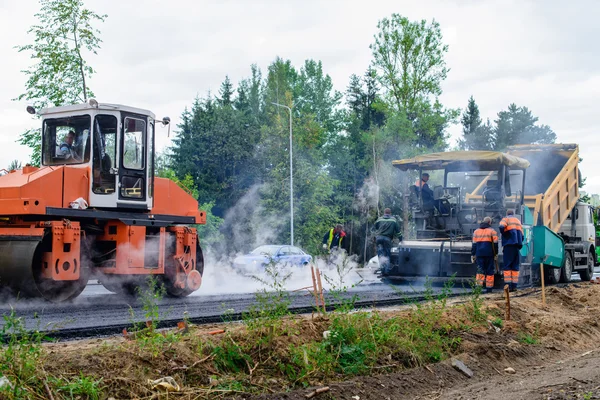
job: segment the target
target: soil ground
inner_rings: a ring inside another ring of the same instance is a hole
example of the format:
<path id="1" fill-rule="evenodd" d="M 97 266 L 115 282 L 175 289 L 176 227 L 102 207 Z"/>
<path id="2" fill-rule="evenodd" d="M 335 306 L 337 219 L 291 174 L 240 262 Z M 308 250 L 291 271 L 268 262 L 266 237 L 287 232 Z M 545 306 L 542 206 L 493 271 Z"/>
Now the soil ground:
<path id="1" fill-rule="evenodd" d="M 315 386 L 278 393 L 278 381 L 265 376 L 259 378 L 265 394 L 248 395 L 233 391 L 206 396 L 213 372 L 209 359 L 199 359 L 195 337 L 208 337 L 209 330 L 222 329 L 223 325 L 205 326 L 192 331 L 191 337 L 174 344 L 177 351 L 176 359 L 164 352 L 155 357 L 141 356 L 121 338 L 52 344 L 47 346 L 48 354 L 44 360 L 45 370 L 50 374 L 66 374 L 84 371 L 103 378 L 103 382 L 109 386 L 108 395 L 116 399 L 127 398 L 160 398 L 146 387 L 146 380 L 168 375 L 174 377 L 188 392 L 180 397 L 171 393 L 168 398 L 211 398 L 229 396 L 241 399 L 304 399 L 316 389 L 326 386 L 330 389 L 311 398 L 320 400 L 331 399 L 365 400 L 370 399 L 420 399 L 424 400 L 445 399 L 600 399 L 600 345 L 597 341 L 600 336 L 600 286 L 589 282 L 560 287 L 546 288 L 547 305 L 542 305 L 540 289 L 526 289 L 511 298 L 511 321 L 504 319 L 502 329 L 497 329 L 489 322 L 476 329 L 466 329 L 457 333 L 461 340 L 460 346 L 449 358 L 439 363 L 403 370 L 383 365 L 374 368 L 371 375 L 354 377 L 346 380 L 316 382 Z M 282 338 L 287 346 L 310 338 L 317 340 L 327 325 L 318 319 L 306 316 L 300 336 Z M 484 304 L 489 313 L 504 316 L 505 302 L 501 294 L 485 295 Z M 470 378 L 452 367 L 453 359 L 459 359 L 474 373 Z M 189 373 L 196 365 L 201 368 L 192 379 Z M 453 311 L 460 308 L 456 303 L 446 317 L 452 319 Z M 394 310 L 391 315 L 407 311 Z M 230 323 L 225 329 L 236 329 Z"/>

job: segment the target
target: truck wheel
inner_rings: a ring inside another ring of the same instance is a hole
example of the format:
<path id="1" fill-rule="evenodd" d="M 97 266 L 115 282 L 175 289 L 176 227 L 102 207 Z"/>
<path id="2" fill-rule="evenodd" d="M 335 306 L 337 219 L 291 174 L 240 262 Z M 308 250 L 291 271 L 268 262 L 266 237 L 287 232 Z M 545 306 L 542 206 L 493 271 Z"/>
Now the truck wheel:
<path id="1" fill-rule="evenodd" d="M 561 277 L 562 271 L 561 273 L 562 268 L 555 268 L 547 266 L 544 266 L 545 269 L 544 274 L 546 278 L 546 283 L 549 284 L 555 284 L 559 282 Z"/>
<path id="2" fill-rule="evenodd" d="M 594 272 L 594 258 L 592 253 L 588 253 L 587 262 L 587 268 L 579 271 L 579 274 L 582 281 L 589 281 L 592 279 Z"/>
<path id="3" fill-rule="evenodd" d="M 565 254 L 565 260 L 564 265 L 560 270 L 560 280 L 558 280 L 562 283 L 565 283 L 570 282 L 572 274 L 573 268 L 573 260 L 570 252 L 567 251 Z"/>

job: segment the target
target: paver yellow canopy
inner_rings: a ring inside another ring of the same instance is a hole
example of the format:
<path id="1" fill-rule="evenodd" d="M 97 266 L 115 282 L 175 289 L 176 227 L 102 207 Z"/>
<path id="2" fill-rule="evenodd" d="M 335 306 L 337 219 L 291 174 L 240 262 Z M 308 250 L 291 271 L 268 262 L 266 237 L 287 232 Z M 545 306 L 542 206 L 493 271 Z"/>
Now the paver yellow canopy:
<path id="1" fill-rule="evenodd" d="M 525 159 L 501 152 L 491 151 L 452 151 L 450 152 L 445 152 L 426 154 L 421 155 L 408 159 L 393 161 L 392 164 L 403 171 L 424 169 L 425 170 L 433 170 L 444 169 L 450 171 L 469 171 L 478 170 L 485 171 L 496 170 L 502 165 L 517 169 L 524 169 L 529 167 L 529 162 Z"/>

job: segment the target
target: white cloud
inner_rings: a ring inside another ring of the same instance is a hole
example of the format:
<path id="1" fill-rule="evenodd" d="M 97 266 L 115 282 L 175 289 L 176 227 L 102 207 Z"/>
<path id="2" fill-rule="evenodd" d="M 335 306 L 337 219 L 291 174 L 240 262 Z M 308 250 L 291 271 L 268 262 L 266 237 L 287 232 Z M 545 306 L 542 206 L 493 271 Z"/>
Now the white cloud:
<path id="1" fill-rule="evenodd" d="M 596 128 L 596 104 L 600 103 L 600 46 L 597 40 L 599 30 L 595 20 L 600 11 L 600 4 L 592 0 L 567 3 L 555 1 L 393 1 L 287 1 L 265 0 L 193 1 L 187 0 L 145 1 L 87 0 L 85 5 L 99 13 L 109 14 L 106 22 L 100 26 L 103 43 L 98 55 L 88 58 L 97 71 L 90 83 L 100 101 L 122 103 L 152 110 L 159 116 L 170 115 L 175 126 L 184 107 L 190 104 L 195 96 L 217 91 L 226 74 L 235 82 L 250 75 L 250 64 L 256 63 L 264 70 L 277 55 L 300 66 L 306 58 L 321 59 L 338 90 L 344 91 L 351 73 L 362 74 L 370 63 L 370 46 L 379 20 L 395 11 L 412 19 L 436 19 L 440 24 L 450 49 L 447 60 L 450 71 L 441 100 L 447 107 L 464 108 L 471 94 L 477 100 L 483 117 L 492 119 L 512 102 L 529 107 L 542 123 L 552 126 L 560 141 L 580 143 L 583 160 L 581 167 L 588 180 L 587 192 L 600 193 L 600 178 L 594 176 L 600 165 L 594 132 Z M 17 53 L 12 47 L 31 41 L 26 32 L 40 6 L 36 0 L 23 0 L 19 2 L 0 2 L 0 50 L 4 56 L 0 69 L 0 117 L 3 123 L 0 139 L 0 166 L 5 166 L 14 158 L 26 159 L 29 150 L 13 142 L 20 132 L 32 126 L 24 104 L 10 101 L 23 91 L 25 76 L 19 72 L 30 64 L 27 55 Z M 159 146 L 167 146 L 166 132 L 159 132 Z M 451 128 L 454 138 L 460 133 L 460 127 Z"/>

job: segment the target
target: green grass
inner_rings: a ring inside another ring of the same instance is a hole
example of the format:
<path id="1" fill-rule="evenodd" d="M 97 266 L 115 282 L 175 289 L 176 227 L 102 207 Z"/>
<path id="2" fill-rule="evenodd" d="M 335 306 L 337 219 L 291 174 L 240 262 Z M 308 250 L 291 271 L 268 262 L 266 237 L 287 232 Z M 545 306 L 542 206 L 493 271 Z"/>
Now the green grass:
<path id="1" fill-rule="evenodd" d="M 80 375 L 72 378 L 68 379 L 62 377 L 58 378 L 50 378 L 49 380 L 57 390 L 57 392 L 67 396 L 67 398 L 74 399 L 80 398 L 92 400 L 99 400 L 102 396 L 102 391 L 103 387 L 101 386 L 102 380 L 100 379 L 95 379 L 84 375 L 80 371 Z"/>
<path id="2" fill-rule="evenodd" d="M 0 352 L 0 375 L 7 379 L 8 383 L 0 388 L 0 398 L 12 400 L 22 400 L 34 398 L 48 398 L 48 391 L 54 394 L 55 399 L 85 399 L 96 400 L 102 398 L 101 380 L 97 380 L 80 372 L 78 376 L 70 379 L 48 376 L 43 368 L 44 349 L 42 343 L 46 338 L 39 330 L 39 326 L 32 330 L 28 330 L 23 319 L 16 314 L 15 310 L 11 308 L 11 312 L 3 316 L 4 322 L 1 332 L 3 348 Z"/>
<path id="3" fill-rule="evenodd" d="M 539 344 L 539 341 L 536 336 L 533 335 L 528 333 L 519 333 L 518 338 L 519 342 L 530 345 L 535 345 Z"/>

